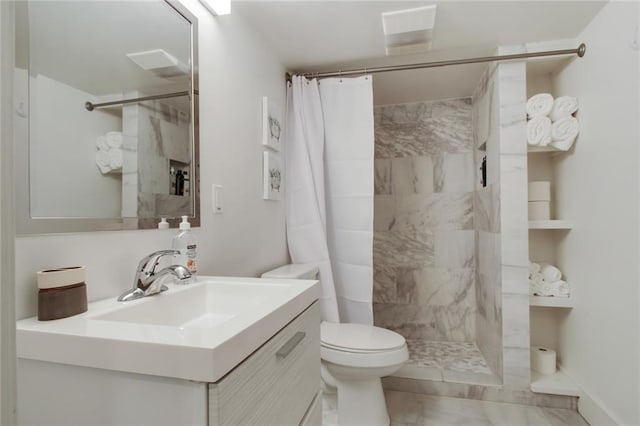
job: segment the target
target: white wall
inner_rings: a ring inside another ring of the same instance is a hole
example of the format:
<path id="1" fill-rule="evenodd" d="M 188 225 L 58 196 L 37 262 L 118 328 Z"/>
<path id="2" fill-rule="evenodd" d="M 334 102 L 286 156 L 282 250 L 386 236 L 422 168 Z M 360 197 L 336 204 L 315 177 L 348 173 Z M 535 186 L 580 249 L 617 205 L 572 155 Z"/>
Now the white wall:
<path id="1" fill-rule="evenodd" d="M 200 101 L 201 227 L 194 230 L 199 242 L 199 273 L 209 275 L 256 276 L 268 269 L 288 261 L 284 217 L 284 202 L 262 201 L 261 99 L 264 95 L 271 97 L 284 108 L 285 96 L 284 68 L 238 14 L 214 18 L 195 0 L 183 1 L 199 18 Z M 49 267 L 82 264 L 88 267 L 88 293 L 91 300 L 114 296 L 131 286 L 135 267 L 140 258 L 151 251 L 169 247 L 174 231 L 145 230 L 25 237 L 16 238 L 16 278 L 17 318 L 35 315 L 36 301 L 35 271 Z M 224 188 L 224 214 L 213 216 L 211 208 L 211 183 L 223 184 Z"/>
<path id="2" fill-rule="evenodd" d="M 570 94 L 578 96 L 580 104 L 579 116 L 581 132 L 573 152 L 557 160 L 555 173 L 556 187 L 556 210 L 560 217 L 574 221 L 577 225 L 558 245 L 558 259 L 563 271 L 574 286 L 575 308 L 567 315 L 559 319 L 558 348 L 562 366 L 581 388 L 615 420 L 623 424 L 636 425 L 640 423 L 638 370 L 640 363 L 638 311 L 638 216 L 638 155 L 639 79 L 638 52 L 631 47 L 638 23 L 638 3 L 613 2 L 606 5 L 577 39 L 587 45 L 586 55 L 567 66 L 555 79 L 554 90 L 556 95 Z"/>
<path id="3" fill-rule="evenodd" d="M 28 130 L 26 118 L 14 115 L 16 137 L 30 134 L 30 210 L 33 217 L 80 217 L 103 218 L 119 217 L 121 210 L 122 176 L 118 174 L 103 175 L 96 166 L 96 138 L 110 131 L 122 131 L 122 121 L 120 117 L 101 110 L 87 111 L 84 106 L 84 102 L 95 99 L 92 95 L 40 74 L 29 78 L 29 87 L 26 86 L 27 70 L 16 69 L 16 102 L 25 104 L 25 110 L 30 112 Z"/>

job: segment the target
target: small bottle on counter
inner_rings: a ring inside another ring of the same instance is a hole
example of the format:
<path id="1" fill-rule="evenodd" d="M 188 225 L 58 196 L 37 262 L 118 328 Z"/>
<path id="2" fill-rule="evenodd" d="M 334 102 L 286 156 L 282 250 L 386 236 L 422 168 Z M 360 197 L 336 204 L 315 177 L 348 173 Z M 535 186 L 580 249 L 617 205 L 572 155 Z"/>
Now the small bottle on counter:
<path id="1" fill-rule="evenodd" d="M 183 195 L 184 189 L 184 177 L 181 170 L 178 170 L 176 174 L 176 182 L 175 195 Z"/>
<path id="2" fill-rule="evenodd" d="M 176 188 L 175 168 L 174 167 L 170 167 L 170 194 L 175 194 Z"/>
<path id="3" fill-rule="evenodd" d="M 183 195 L 185 196 L 189 196 L 190 194 L 190 181 L 188 173 L 189 172 L 185 170 L 183 173 L 184 182 L 183 191 Z"/>
<path id="4" fill-rule="evenodd" d="M 179 233 L 173 238 L 172 249 L 181 252 L 177 256 L 178 260 L 177 264 L 185 266 L 192 273 L 192 278 L 184 282 L 186 284 L 191 283 L 197 280 L 196 276 L 197 272 L 196 262 L 197 254 L 197 245 L 195 237 L 190 228 L 190 224 L 188 221 L 188 216 L 182 216 L 182 221 L 179 226 Z"/>

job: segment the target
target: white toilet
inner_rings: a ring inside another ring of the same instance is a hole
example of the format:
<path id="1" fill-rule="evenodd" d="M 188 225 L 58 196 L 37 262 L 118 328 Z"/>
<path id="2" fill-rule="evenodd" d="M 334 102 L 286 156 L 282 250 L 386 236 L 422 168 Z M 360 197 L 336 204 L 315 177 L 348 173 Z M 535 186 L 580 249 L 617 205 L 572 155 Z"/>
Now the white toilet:
<path id="1" fill-rule="evenodd" d="M 356 324 L 321 322 L 321 346 L 322 376 L 326 389 L 337 388 L 338 410 L 338 421 L 341 426 L 352 425 L 389 425 L 389 420 L 380 378 L 393 374 L 408 360 L 408 350 L 404 337 L 392 331 L 374 326 Z M 263 274 L 262 278 L 299 279 L 317 279 L 318 271 L 317 266 L 302 264 L 292 264 L 283 266 Z"/>

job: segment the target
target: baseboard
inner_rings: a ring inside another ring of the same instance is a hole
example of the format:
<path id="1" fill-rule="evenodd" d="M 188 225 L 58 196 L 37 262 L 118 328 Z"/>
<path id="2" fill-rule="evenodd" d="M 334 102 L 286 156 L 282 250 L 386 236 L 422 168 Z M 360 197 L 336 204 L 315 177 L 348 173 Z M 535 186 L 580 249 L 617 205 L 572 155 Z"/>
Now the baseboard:
<path id="1" fill-rule="evenodd" d="M 596 426 L 619 426 L 622 424 L 615 420 L 602 403 L 589 395 L 582 387 L 578 385 L 580 389 L 580 396 L 578 400 L 578 411 L 583 418 L 590 424 Z M 560 365 L 559 369 L 563 371 L 567 376 L 571 377 Z M 571 379 L 577 384 L 573 378 Z"/>
<path id="2" fill-rule="evenodd" d="M 605 426 L 618 426 L 621 424 L 614 420 L 611 415 L 609 415 L 606 409 L 600 403 L 583 391 L 578 401 L 578 411 L 590 425 Z"/>

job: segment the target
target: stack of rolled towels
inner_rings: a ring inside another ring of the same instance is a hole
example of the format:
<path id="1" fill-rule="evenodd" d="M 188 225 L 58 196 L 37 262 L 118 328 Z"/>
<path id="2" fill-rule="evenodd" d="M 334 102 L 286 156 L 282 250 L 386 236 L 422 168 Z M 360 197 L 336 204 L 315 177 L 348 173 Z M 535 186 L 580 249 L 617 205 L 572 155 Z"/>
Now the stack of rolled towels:
<path id="1" fill-rule="evenodd" d="M 563 281 L 561 271 L 555 266 L 545 263 L 541 263 L 529 262 L 529 294 L 536 296 L 559 297 L 570 298 L 570 288 L 567 282 Z"/>
<path id="2" fill-rule="evenodd" d="M 96 164 L 102 174 L 106 174 L 114 172 L 121 173 L 123 160 L 122 145 L 123 143 L 122 132 L 112 131 L 100 136 L 96 140 L 96 146 L 97 150 L 96 155 Z"/>
<path id="3" fill-rule="evenodd" d="M 549 145 L 561 151 L 568 151 L 576 140 L 579 132 L 579 121 L 574 117 L 578 109 L 578 103 L 577 98 L 570 96 L 562 96 L 554 99 L 552 95 L 547 93 L 541 93 L 533 96 L 526 102 L 527 119 L 527 141 L 529 145 L 536 146 L 545 146 Z"/>

